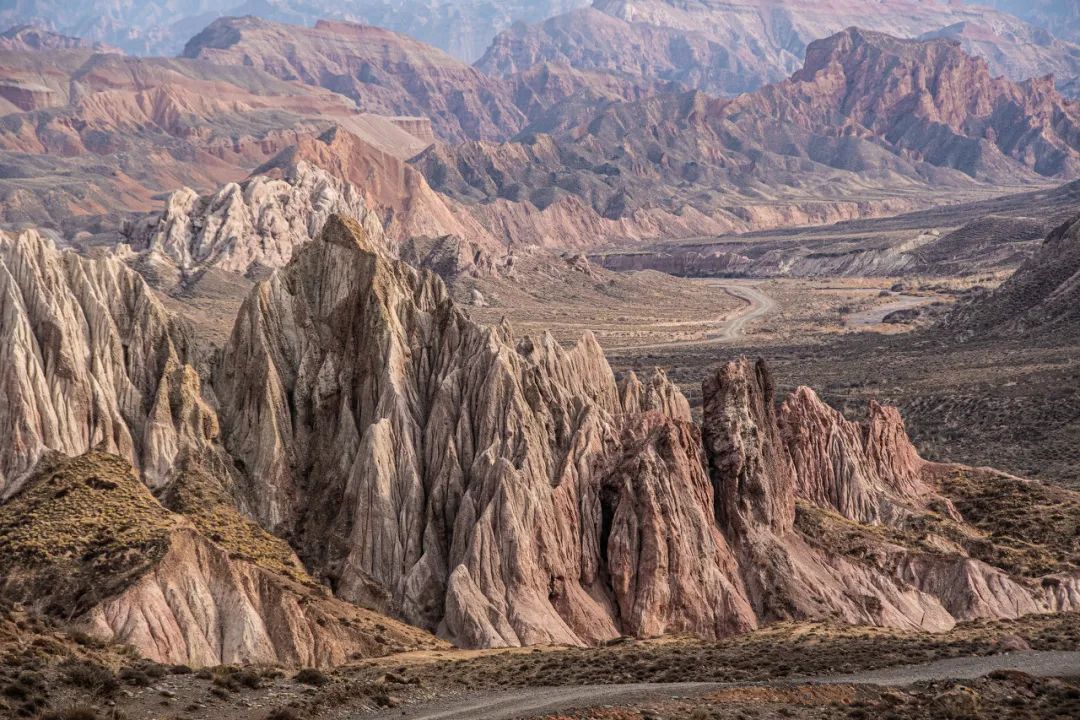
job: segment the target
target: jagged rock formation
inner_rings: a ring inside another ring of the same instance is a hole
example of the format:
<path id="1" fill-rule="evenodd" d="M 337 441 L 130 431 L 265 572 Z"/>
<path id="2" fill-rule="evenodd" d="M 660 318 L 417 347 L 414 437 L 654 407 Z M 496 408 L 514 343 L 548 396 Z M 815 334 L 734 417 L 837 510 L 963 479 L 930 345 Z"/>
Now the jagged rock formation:
<path id="1" fill-rule="evenodd" d="M 0 398 L 0 498 L 16 491 L 47 449 L 75 456 L 96 447 L 128 459 L 151 487 L 160 487 L 170 479 L 179 454 L 211 445 L 219 430 L 216 417 L 201 396 L 199 376 L 192 366 L 192 339 L 186 330 L 171 317 L 141 278 L 116 259 L 90 260 L 69 252 L 58 252 L 51 242 L 30 231 L 17 236 L 0 234 L 0 363 L 3 376 Z"/>
<path id="2" fill-rule="evenodd" d="M 298 143 L 255 171 L 259 174 L 292 176 L 296 174 L 298 165 L 305 163 L 318 167 L 351 184 L 362 194 L 368 208 L 378 215 L 388 236 L 399 244 L 414 238 L 452 235 L 482 245 L 492 246 L 496 242 L 470 216 L 468 211 L 432 190 L 421 173 L 403 158 L 386 149 L 378 147 L 341 127 L 334 127 L 319 137 L 301 138 Z"/>
<path id="3" fill-rule="evenodd" d="M 258 175 L 241 184 L 230 183 L 211 195 L 201 196 L 189 187 L 170 194 L 163 212 L 132 232 L 131 242 L 135 249 L 146 250 L 150 263 L 171 262 L 187 277 L 211 267 L 246 275 L 259 275 L 287 264 L 298 247 L 318 235 L 330 215 L 344 214 L 370 224 L 379 222 L 367 209 L 364 200 L 355 186 L 300 160 L 283 180 Z"/>
<path id="4" fill-rule="evenodd" d="M 950 501 L 939 493 L 940 480 L 951 473 L 971 476 L 985 471 L 933 465 L 919 459 L 895 410 L 871 406 L 869 423 L 856 426 L 823 404 L 810 389 L 800 389 L 775 410 L 771 378 L 762 364 L 744 360 L 725 366 L 705 383 L 704 437 L 717 500 L 717 518 L 738 556 L 750 601 L 761 621 L 782 618 L 834 618 L 849 622 L 939 630 L 950 627 L 956 620 L 983 617 L 1012 617 L 1035 612 L 1054 612 L 1077 606 L 1080 575 L 1074 569 L 1045 578 L 1012 576 L 986 560 L 1005 564 L 1006 551 L 985 552 L 980 534 L 964 523 Z"/>
<path id="5" fill-rule="evenodd" d="M 680 630 L 716 635 L 752 626 L 752 619 L 731 582 L 724 541 L 711 522 L 697 433 L 686 421 L 637 409 L 662 404 L 627 384 L 622 399 L 597 343 L 590 337 L 566 352 L 549 337 L 515 343 L 507 328 L 486 330 L 471 323 L 452 304 L 440 280 L 383 257 L 362 229 L 345 219 L 329 222 L 321 242 L 306 246 L 286 270 L 258 287 L 244 306 L 214 382 L 227 428 L 226 443 L 255 481 L 251 498 L 261 522 L 296 536 L 303 558 L 345 598 L 369 603 L 380 599 L 405 618 L 467 645 L 597 641 L 626 632 L 641 634 Z M 652 394 L 666 399 L 674 392 L 658 380 Z"/>
<path id="6" fill-rule="evenodd" d="M 254 66 L 284 80 L 293 80 L 334 90 L 353 99 L 363 110 L 384 115 L 419 115 L 431 118 L 435 131 L 446 140 L 482 139 L 491 140 L 506 138 L 522 126 L 524 120 L 503 84 L 436 49 L 405 36 L 375 27 L 341 22 L 319 21 L 313 28 L 283 25 L 252 17 L 219 19 L 190 41 L 184 51 L 185 57 L 209 60 L 218 64 Z"/>
<path id="7" fill-rule="evenodd" d="M 798 68 L 809 43 L 853 26 L 901 37 L 951 36 L 962 42 L 965 50 L 989 61 L 995 75 L 1007 75 L 1015 81 L 1052 74 L 1062 80 L 1080 75 L 1076 38 L 1065 32 L 1058 38 L 1005 12 L 934 0 L 834 0 L 812 4 L 797 0 L 735 0 L 731 2 L 674 2 L 670 0 L 601 0 L 586 8 L 531 25 L 518 24 L 499 35 L 476 65 L 485 71 L 507 76 L 543 62 L 569 65 L 581 70 L 597 70 L 647 82 L 664 79 L 717 95 L 732 95 L 782 80 Z M 1020 11 L 1035 20 L 1036 4 L 996 0 L 1000 4 L 1024 5 Z M 1064 31 L 1067 23 L 1054 21 Z"/>
<path id="8" fill-rule="evenodd" d="M 914 152 L 935 165 L 953 167 L 971 175 L 994 175 L 1003 162 L 999 154 L 1020 162 L 1041 175 L 1061 177 L 1075 176 L 1080 166 L 1077 150 L 1080 108 L 1061 99 L 1049 78 L 1032 79 L 1019 83 L 993 78 L 986 62 L 963 53 L 957 43 L 946 41 L 903 41 L 882 34 L 850 29 L 825 40 L 810 43 L 804 67 L 789 81 L 754 96 L 775 111 L 792 111 L 792 121 L 811 126 L 831 121 L 845 133 L 858 134 L 864 128 L 893 144 L 898 150 Z M 800 108 L 790 102 L 795 89 L 812 98 Z"/>
<path id="9" fill-rule="evenodd" d="M 631 373 L 617 381 L 592 336 L 565 350 L 550 336 L 516 339 L 508 325 L 486 329 L 470 321 L 452 302 L 441 279 L 389 257 L 379 227 L 332 214 L 318 240 L 300 245 L 289 263 L 253 289 L 201 387 L 185 331 L 166 313 L 141 280 L 114 259 L 90 260 L 59 251 L 33 233 L 0 241 L 1 344 L 4 503 L 0 505 L 0 591 L 54 611 L 68 607 L 95 634 L 133 643 L 152 658 L 201 664 L 244 661 L 319 664 L 426 642 L 396 625 L 379 646 L 370 632 L 376 620 L 349 602 L 379 609 L 468 646 L 601 642 L 623 634 L 646 636 L 682 632 L 717 638 L 781 619 L 817 619 L 938 630 L 965 619 L 1069 610 L 1080 606 L 1080 568 L 1062 547 L 1037 549 L 1035 563 L 1017 562 L 1016 540 L 989 536 L 968 523 L 949 497 L 959 486 L 965 505 L 1005 477 L 991 471 L 926 463 L 911 445 L 897 411 L 872 405 L 866 423 L 851 423 L 803 387 L 777 407 L 767 368 L 744 360 L 726 365 L 704 384 L 704 424 L 694 426 L 686 400 L 661 371 L 644 383 Z M 55 460 L 49 450 L 76 456 L 96 446 L 134 462 L 94 453 L 73 461 Z M 583 256 L 567 260 L 579 273 L 591 272 Z M 304 564 L 286 546 L 262 527 L 289 538 Z"/>
<path id="10" fill-rule="evenodd" d="M 356 658 L 439 645 L 430 635 L 336 599 L 309 579 L 285 543 L 234 514 L 224 523 L 220 510 L 210 538 L 189 519 L 166 510 L 133 474 L 130 465 L 116 456 L 93 452 L 71 459 L 49 460 L 15 497 L 0 506 L 0 533 L 5 551 L 0 558 L 0 595 L 66 618 L 97 637 L 129 644 L 152 661 L 207 666 L 235 663 L 278 664 L 309 667 L 337 665 Z M 265 567 L 250 556 L 264 553 L 280 556 L 280 568 Z"/>
<path id="11" fill-rule="evenodd" d="M 226 446 L 251 476 L 245 496 L 261 522 L 295 538 L 304 561 L 346 599 L 376 604 L 464 645 L 502 645 L 539 642 L 594 642 L 618 635 L 687 631 L 714 637 L 780 618 L 831 618 L 852 622 L 943 630 L 959 619 L 1055 611 L 1076 605 L 1080 576 L 1064 574 L 1049 581 L 1013 576 L 988 562 L 996 557 L 938 489 L 941 473 L 974 471 L 932 465 L 919 459 L 895 410 L 873 406 L 866 425 L 850 423 L 803 388 L 776 410 L 767 370 L 745 362 L 728 365 L 705 385 L 704 441 L 690 422 L 686 402 L 661 373 L 647 387 L 631 374 L 618 384 L 590 336 L 567 352 L 549 338 L 514 340 L 508 327 L 484 330 L 468 321 L 450 302 L 441 281 L 383 257 L 365 231 L 347 220 L 331 219 L 320 242 L 307 245 L 287 268 L 251 293 L 213 380 L 221 404 Z"/>

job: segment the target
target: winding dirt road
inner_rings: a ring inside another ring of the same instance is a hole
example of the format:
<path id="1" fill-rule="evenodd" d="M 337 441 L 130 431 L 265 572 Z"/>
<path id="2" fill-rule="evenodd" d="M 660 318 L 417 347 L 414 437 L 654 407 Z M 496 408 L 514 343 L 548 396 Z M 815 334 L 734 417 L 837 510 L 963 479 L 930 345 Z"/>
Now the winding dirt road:
<path id="1" fill-rule="evenodd" d="M 705 337 L 693 340 L 674 339 L 660 343 L 621 346 L 608 348 L 609 351 L 645 350 L 673 347 L 689 347 L 725 343 L 734 341 L 745 335 L 745 330 L 748 324 L 767 315 L 777 307 L 776 301 L 755 286 L 747 284 L 718 281 L 713 283 L 729 295 L 746 303 L 745 307 L 739 309 L 734 313 L 726 313 L 714 319 L 715 328 L 706 333 Z M 704 323 L 697 321 L 685 321 L 681 322 L 665 324 L 665 327 L 699 325 Z"/>
<path id="2" fill-rule="evenodd" d="M 725 683 L 695 683 L 603 685 L 520 689 L 503 692 L 488 692 L 390 711 L 372 716 L 356 716 L 377 720 L 510 720 L 533 717 L 571 709 L 607 705 L 624 705 L 689 697 L 728 688 L 753 685 L 786 686 L 794 684 L 849 684 L 901 686 L 923 681 L 953 679 L 973 679 L 997 670 L 1019 670 L 1032 675 L 1046 677 L 1080 675 L 1080 652 L 1030 652 L 980 657 L 968 657 L 943 660 L 921 665 L 908 665 L 833 677 L 802 678 L 758 683 L 729 684 Z"/>

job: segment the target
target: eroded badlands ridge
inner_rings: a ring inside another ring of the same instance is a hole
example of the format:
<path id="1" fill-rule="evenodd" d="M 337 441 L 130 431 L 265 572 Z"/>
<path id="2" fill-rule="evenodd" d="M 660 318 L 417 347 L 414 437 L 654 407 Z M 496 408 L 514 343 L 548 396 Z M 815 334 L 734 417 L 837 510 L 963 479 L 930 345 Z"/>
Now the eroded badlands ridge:
<path id="1" fill-rule="evenodd" d="M 851 423 L 803 387 L 777 407 L 765 364 L 742 361 L 721 367 L 704 385 L 704 425 L 691 423 L 687 402 L 661 372 L 644 382 L 631 375 L 617 381 L 592 336 L 565 350 L 549 336 L 516 339 L 509 327 L 481 328 L 454 306 L 441 279 L 386 256 L 379 228 L 332 215 L 318 240 L 301 246 L 287 266 L 252 289 L 224 350 L 197 371 L 151 295 L 142 306 L 130 303 L 147 288 L 118 262 L 76 258 L 31 235 L 0 245 L 12 300 L 4 328 L 13 361 L 3 364 L 37 380 L 17 397 L 41 416 L 71 408 L 66 356 L 93 358 L 86 379 L 140 377 L 139 383 L 98 383 L 86 392 L 104 409 L 127 401 L 107 436 L 110 451 L 128 456 L 165 504 L 197 523 L 199 503 L 174 501 L 193 482 L 291 542 L 311 577 L 328 584 L 337 598 L 390 613 L 464 646 L 549 642 L 593 643 L 619 636 L 688 632 L 714 638 L 790 617 L 941 630 L 967 617 L 1005 617 L 1075 608 L 1080 601 L 1080 573 L 1069 555 L 1031 572 L 1017 567 L 991 537 L 964 522 L 943 487 L 1004 481 L 998 473 L 924 463 L 910 444 L 897 411 L 872 405 L 867 424 Z M 55 441 L 44 424 L 17 428 L 24 448 L 79 454 L 102 441 L 99 412 L 68 412 L 67 433 Z M 26 487 L 14 500 L 41 490 L 23 453 L 3 456 L 8 488 Z M 110 605 L 150 582 L 153 564 L 82 614 L 92 628 Z M 150 323 L 164 324 L 151 345 L 163 355 L 156 363 L 123 350 Z M 72 317 L 53 317 L 41 308 L 52 294 L 75 297 Z M 139 634 L 111 625 L 117 636 L 155 653 Z M 112 294 L 127 302 L 121 315 L 96 296 Z M 170 386 L 169 362 L 180 367 L 186 382 Z M 207 573 L 239 572 L 211 564 Z M 230 541 L 208 537 L 211 549 Z M 197 592 L 191 602 L 213 604 Z"/>

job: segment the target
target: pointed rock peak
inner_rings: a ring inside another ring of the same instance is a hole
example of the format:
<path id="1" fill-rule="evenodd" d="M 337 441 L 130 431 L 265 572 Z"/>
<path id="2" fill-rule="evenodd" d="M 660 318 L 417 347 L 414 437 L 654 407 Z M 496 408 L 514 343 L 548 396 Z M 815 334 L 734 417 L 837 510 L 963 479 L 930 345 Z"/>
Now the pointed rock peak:
<path id="1" fill-rule="evenodd" d="M 770 371 L 763 360 L 752 361 L 746 357 L 725 364 L 703 383 L 704 416 L 702 432 L 714 487 L 717 519 L 726 530 L 743 533 L 764 527 L 781 534 L 790 530 L 794 521 L 794 468 L 781 440 L 774 403 L 775 388 Z"/>
<path id="2" fill-rule="evenodd" d="M 327 129 L 318 139 L 322 142 L 328 145 L 332 145 L 338 138 L 340 132 L 344 132 L 340 125 L 336 124 Z"/>
<path id="3" fill-rule="evenodd" d="M 352 218 L 339 214 L 333 214 L 328 219 L 320 236 L 321 241 L 378 256 L 382 254 L 382 250 L 362 225 Z"/>

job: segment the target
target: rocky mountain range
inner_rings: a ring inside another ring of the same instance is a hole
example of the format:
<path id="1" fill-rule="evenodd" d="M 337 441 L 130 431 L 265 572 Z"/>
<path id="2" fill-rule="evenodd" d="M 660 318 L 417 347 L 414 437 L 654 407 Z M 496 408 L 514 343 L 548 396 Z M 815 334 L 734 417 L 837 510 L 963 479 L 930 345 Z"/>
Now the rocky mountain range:
<path id="1" fill-rule="evenodd" d="M 514 133 L 524 121 L 505 86 L 453 57 L 411 38 L 371 26 L 320 21 L 312 28 L 279 24 L 251 17 L 219 19 L 189 41 L 183 55 L 225 65 L 256 67 L 280 78 L 328 88 L 354 100 L 362 110 L 383 115 L 421 116 L 430 118 L 437 134 L 448 141 L 501 139 Z"/>
<path id="2" fill-rule="evenodd" d="M 1074 39 L 1060 39 L 1007 13 L 935 0 L 844 0 L 812 5 L 798 0 L 677 3 L 666 0 L 597 0 L 592 6 L 531 25 L 517 25 L 497 36 L 477 66 L 489 73 L 511 75 L 541 62 L 564 63 L 582 70 L 597 70 L 648 80 L 669 80 L 716 95 L 731 95 L 780 81 L 797 70 L 810 43 L 852 26 L 905 38 L 952 37 L 963 44 L 964 49 L 989 61 L 993 74 L 1004 74 L 1017 81 L 1052 74 L 1064 81 L 1080 75 L 1080 56 Z M 1028 2 L 1021 13 L 1034 6 Z"/>
<path id="3" fill-rule="evenodd" d="M 18 0 L 0 8 L 0 26 L 31 24 L 69 35 L 110 43 L 129 53 L 141 55 L 176 55 L 189 38 L 218 17 L 254 15 L 279 22 L 308 25 L 324 19 L 367 23 L 409 35 L 470 62 L 482 54 L 495 34 L 517 22 L 533 22 L 586 5 L 588 0 L 503 0 L 493 3 L 482 0 L 347 0 L 340 2 L 325 0 L 262 0 L 255 2 L 240 0 L 136 0 L 132 3 L 113 0 L 91 0 L 74 7 L 51 0 Z"/>
<path id="4" fill-rule="evenodd" d="M 1075 175 L 1076 111 L 1044 79 L 1015 83 L 1000 79 L 953 40 L 898 41 L 876 33 L 850 30 L 810 45 L 808 61 L 794 77 L 732 100 L 684 90 L 678 79 L 634 77 L 618 72 L 540 62 L 504 80 L 485 75 L 440 51 L 388 30 L 326 21 L 310 29 L 248 17 L 218 20 L 188 44 L 186 59 L 131 58 L 53 40 L 65 49 L 37 50 L 27 41 L 0 53 L 5 83 L 0 89 L 0 153 L 7 169 L 0 181 L 4 222 L 107 236 L 123 224 L 125 213 L 157 211 L 161 196 L 184 186 L 202 195 L 260 174 L 287 176 L 301 159 L 355 185 L 393 238 L 456 236 L 488 248 L 535 246 L 578 249 L 618 241 L 697 237 L 792 225 L 810 225 L 912 210 L 934 201 Z M 845 94 L 839 82 L 858 88 Z"/>
<path id="5" fill-rule="evenodd" d="M 1056 36 L 1071 42 L 1080 42 L 1080 7 L 1070 0 L 981 0 L 974 4 L 991 7 L 1013 14 L 1038 27 L 1043 28 Z"/>
<path id="6" fill-rule="evenodd" d="M 595 643 L 625 634 L 648 636 L 682 631 L 715 638 L 789 617 L 944 630 L 959 620 L 1068 610 L 1080 594 L 1080 572 L 1064 559 L 1029 566 L 970 527 L 948 497 L 952 489 L 989 493 L 997 482 L 1025 482 L 983 470 L 923 462 L 910 444 L 897 411 L 872 405 L 865 425 L 848 421 L 803 387 L 777 407 L 766 365 L 743 360 L 723 366 L 706 380 L 703 424 L 694 424 L 685 398 L 660 372 L 644 383 L 632 374 L 617 379 L 591 335 L 566 350 L 549 336 L 516 338 L 509 327 L 479 327 L 453 304 L 441 279 L 388 256 L 378 222 L 331 215 L 318 239 L 302 245 L 286 266 L 252 289 L 221 352 L 199 355 L 192 330 L 168 313 L 141 279 L 115 259 L 84 259 L 29 232 L 0 242 L 5 436 L 13 439 L 0 457 L 5 502 L 0 508 L 0 534 L 19 552 L 3 556 L 18 580 L 3 587 L 5 595 L 47 607 L 81 597 L 75 616 L 86 631 L 132 644 L 147 656 L 197 664 L 244 660 L 315 664 L 436 642 L 355 608 L 356 604 L 396 616 L 464 646 L 502 646 L 542 642 Z M 117 517 L 131 517 L 123 532 L 103 534 L 101 503 L 113 528 Z M 142 618 L 164 617 L 168 633 L 149 632 Z M 170 592 L 181 576 L 200 580 L 183 593 Z M 144 560 L 135 566 L 115 562 L 134 553 Z M 290 539 L 289 549 L 261 528 Z M 94 559 L 73 569 L 70 558 Z"/>
<path id="7" fill-rule="evenodd" d="M 413 161 L 435 189 L 471 207 L 480 221 L 492 231 L 541 244 L 550 236 L 634 239 L 664 234 L 668 238 L 716 235 L 753 228 L 819 224 L 910 209 L 928 196 L 916 186 L 969 191 L 983 183 L 1040 182 L 1039 177 L 1073 178 L 1078 171 L 1078 106 L 1063 99 L 1047 79 L 1017 83 L 993 77 L 986 63 L 967 54 L 952 40 L 901 40 L 877 33 L 851 29 L 809 45 L 804 67 L 787 80 L 729 100 L 694 92 L 660 94 L 636 101 L 612 101 L 581 121 L 550 134 L 524 132 L 510 144 L 471 143 L 433 146 Z"/>
<path id="8" fill-rule="evenodd" d="M 222 66 L 193 60 L 142 59 L 78 48 L 41 51 L 24 49 L 0 52 L 0 114 L 0 152 L 5 170 L 0 180 L 3 208 L 0 218 L 8 224 L 91 229 L 104 218 L 115 228 L 126 213 L 156 210 L 159 195 L 186 185 L 204 191 L 241 179 L 303 137 L 317 137 L 332 126 L 343 126 L 377 148 L 409 157 L 430 143 L 430 128 L 424 120 L 392 119 L 358 112 L 351 101 L 339 94 L 282 81 L 252 68 Z"/>

